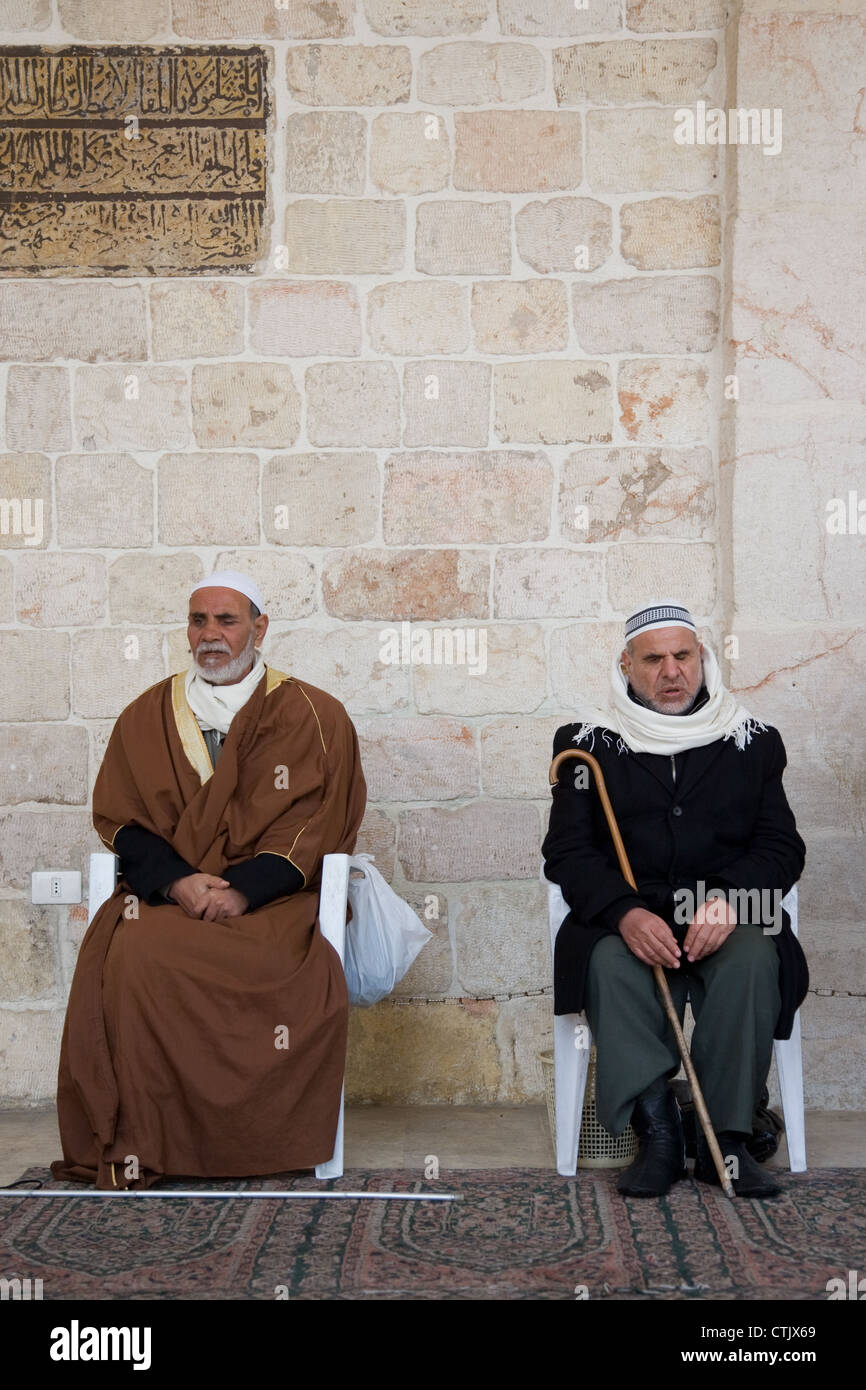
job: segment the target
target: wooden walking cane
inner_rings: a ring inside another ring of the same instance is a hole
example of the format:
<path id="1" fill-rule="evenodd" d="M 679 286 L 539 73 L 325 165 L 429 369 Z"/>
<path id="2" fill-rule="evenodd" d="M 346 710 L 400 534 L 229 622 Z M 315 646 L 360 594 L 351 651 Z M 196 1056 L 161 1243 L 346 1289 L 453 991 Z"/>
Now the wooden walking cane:
<path id="1" fill-rule="evenodd" d="M 673 1029 L 681 1057 L 691 1088 L 697 1114 L 722 1187 L 728 1197 L 733 1199 L 735 1194 L 711 1122 L 682 1028 L 675 1009 L 663 968 L 657 964 L 652 967 L 655 982 L 666 1014 Z M 613 810 L 600 764 L 594 756 L 583 750 L 565 749 L 553 758 L 549 773 L 551 787 L 557 784 L 559 766 L 567 759 L 577 759 L 587 764 L 593 771 L 598 792 L 621 870 L 629 885 L 637 892 L 637 885 L 630 866 L 620 831 Z"/>

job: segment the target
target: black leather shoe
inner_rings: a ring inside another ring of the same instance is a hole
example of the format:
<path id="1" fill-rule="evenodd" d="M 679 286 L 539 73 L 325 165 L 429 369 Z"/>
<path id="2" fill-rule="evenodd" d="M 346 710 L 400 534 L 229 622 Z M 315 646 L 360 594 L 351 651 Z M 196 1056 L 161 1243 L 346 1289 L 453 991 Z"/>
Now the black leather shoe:
<path id="1" fill-rule="evenodd" d="M 635 1103 L 631 1123 L 639 1142 L 638 1155 L 617 1181 L 617 1188 L 622 1195 L 637 1197 L 659 1197 L 665 1195 L 673 1183 L 686 1177 L 684 1139 L 679 1109 L 675 1097 L 665 1082 L 661 1090 L 654 1086 L 640 1096 Z"/>
<path id="2" fill-rule="evenodd" d="M 736 1196 L 752 1198 L 765 1198 L 779 1195 L 782 1189 L 769 1172 L 762 1169 L 749 1153 L 745 1144 L 746 1136 L 733 1132 L 719 1132 L 716 1136 L 724 1159 L 731 1175 L 731 1182 Z M 700 1132 L 697 1138 L 697 1152 L 694 1175 L 697 1180 L 717 1186 L 721 1186 L 704 1134 Z M 733 1157 L 735 1164 L 729 1163 Z"/>

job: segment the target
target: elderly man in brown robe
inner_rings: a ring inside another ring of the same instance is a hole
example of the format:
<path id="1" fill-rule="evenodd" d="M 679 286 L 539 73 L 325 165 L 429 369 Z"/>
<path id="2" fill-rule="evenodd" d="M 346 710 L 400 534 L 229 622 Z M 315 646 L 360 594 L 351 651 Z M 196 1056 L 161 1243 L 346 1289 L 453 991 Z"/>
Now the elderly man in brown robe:
<path id="1" fill-rule="evenodd" d="M 194 665 L 145 691 L 119 715 L 94 787 L 92 817 L 102 840 L 120 857 L 120 878 L 114 895 L 97 911 L 82 943 L 69 1000 L 60 1058 L 58 1108 L 64 1159 L 51 1165 L 54 1177 L 94 1182 L 102 1189 L 149 1187 L 164 1175 L 214 1177 L 261 1175 L 314 1166 L 332 1157 L 345 1059 L 348 996 L 339 958 L 319 930 L 317 915 L 322 857 L 329 852 L 352 852 L 365 807 L 366 791 L 354 728 L 342 704 L 325 692 L 265 665 L 259 648 L 268 625 L 260 592 L 248 577 L 229 571 L 211 575 L 192 593 L 188 632 Z"/>

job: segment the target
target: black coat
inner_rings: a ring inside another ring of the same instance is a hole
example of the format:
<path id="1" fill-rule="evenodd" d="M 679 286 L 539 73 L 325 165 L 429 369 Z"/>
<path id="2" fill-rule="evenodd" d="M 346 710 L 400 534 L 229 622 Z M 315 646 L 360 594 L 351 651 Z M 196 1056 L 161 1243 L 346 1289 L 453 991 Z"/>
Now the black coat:
<path id="1" fill-rule="evenodd" d="M 755 733 L 741 752 L 730 738 L 676 754 L 676 781 L 670 755 L 618 751 L 616 733 L 596 728 L 593 747 L 585 740 L 579 747 L 594 754 L 600 764 L 639 892 L 633 892 L 621 873 L 590 769 L 573 758 L 560 764 L 558 785 L 554 787 L 548 832 L 542 846 L 546 877 L 559 885 L 570 911 L 557 934 L 554 958 L 554 1011 L 556 1015 L 583 1011 L 587 969 L 592 949 L 602 936 L 616 932 L 619 919 L 632 906 L 644 906 L 668 921 L 681 946 L 687 926 L 676 923 L 674 891 L 686 888 L 697 894 L 699 879 L 709 888 L 778 889 L 785 895 L 801 875 L 806 853 L 781 782 L 787 758 L 779 731 L 771 727 Z M 790 1037 L 795 1013 L 809 988 L 806 959 L 784 911 L 782 929 L 773 937 L 779 954 L 781 1008 L 775 1032 L 777 1039 Z M 578 723 L 560 727 L 554 741 L 554 755 L 575 745 Z M 583 769 L 588 787 L 575 786 L 577 769 Z"/>

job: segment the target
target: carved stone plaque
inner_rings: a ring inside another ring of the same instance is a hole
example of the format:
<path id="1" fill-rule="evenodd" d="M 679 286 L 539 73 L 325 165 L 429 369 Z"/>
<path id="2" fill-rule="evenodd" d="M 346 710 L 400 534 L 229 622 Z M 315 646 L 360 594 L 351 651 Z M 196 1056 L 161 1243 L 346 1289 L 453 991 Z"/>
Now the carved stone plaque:
<path id="1" fill-rule="evenodd" d="M 78 47 L 61 48 L 0 47 L 0 275 L 163 275 L 250 270 L 263 253 L 266 199 L 268 95 L 266 51 L 258 48 Z"/>

